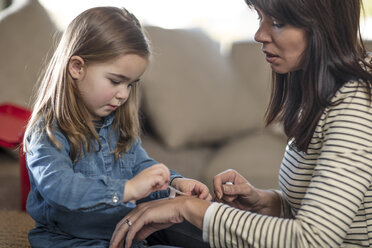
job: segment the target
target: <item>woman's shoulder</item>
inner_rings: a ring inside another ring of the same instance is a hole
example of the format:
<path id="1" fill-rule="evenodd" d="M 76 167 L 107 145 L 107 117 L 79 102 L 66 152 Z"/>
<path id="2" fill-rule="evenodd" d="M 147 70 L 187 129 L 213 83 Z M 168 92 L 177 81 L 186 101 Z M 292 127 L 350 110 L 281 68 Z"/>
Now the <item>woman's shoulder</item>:
<path id="1" fill-rule="evenodd" d="M 371 99 L 368 97 L 372 94 L 371 89 L 372 85 L 368 86 L 365 82 L 357 80 L 351 80 L 347 82 L 338 90 L 333 98 L 332 102 L 336 102 L 347 98 L 358 98 L 367 100 Z"/>
<path id="2" fill-rule="evenodd" d="M 368 86 L 365 82 L 356 80 L 352 80 L 347 82 L 339 89 L 331 100 L 332 104 L 328 107 L 328 111 L 339 111 L 348 109 L 355 111 L 361 111 L 365 112 L 372 113 L 372 108 L 371 95 L 372 97 L 371 85 Z"/>
<path id="3" fill-rule="evenodd" d="M 368 97 L 372 95 L 371 88 L 372 90 L 372 82 L 366 82 L 365 80 L 359 79 L 351 79 L 343 84 L 336 93 L 333 98 L 332 102 L 336 102 L 340 100 L 341 99 L 357 97 L 361 97 L 366 99 L 370 99 L 370 97 Z M 361 65 L 364 69 L 368 71 L 372 70 L 365 65 L 369 63 L 372 67 L 372 54 L 371 52 L 367 52 L 365 58 L 364 56 L 364 61 L 366 64 L 361 63 Z"/>

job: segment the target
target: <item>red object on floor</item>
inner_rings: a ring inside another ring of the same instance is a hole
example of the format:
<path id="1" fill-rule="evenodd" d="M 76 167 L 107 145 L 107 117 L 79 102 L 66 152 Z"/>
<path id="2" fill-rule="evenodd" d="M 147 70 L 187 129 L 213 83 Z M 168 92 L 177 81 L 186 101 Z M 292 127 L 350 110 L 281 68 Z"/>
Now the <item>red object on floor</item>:
<path id="1" fill-rule="evenodd" d="M 16 105 L 11 103 L 4 103 L 0 105 L 0 146 L 3 147 L 13 149 L 19 147 L 20 178 L 21 204 L 21 209 L 25 211 L 27 197 L 30 190 L 30 183 L 28 173 L 26 166 L 25 156 L 23 152 L 22 146 L 22 142 L 26 125 L 31 115 L 31 111 L 25 108 Z"/>

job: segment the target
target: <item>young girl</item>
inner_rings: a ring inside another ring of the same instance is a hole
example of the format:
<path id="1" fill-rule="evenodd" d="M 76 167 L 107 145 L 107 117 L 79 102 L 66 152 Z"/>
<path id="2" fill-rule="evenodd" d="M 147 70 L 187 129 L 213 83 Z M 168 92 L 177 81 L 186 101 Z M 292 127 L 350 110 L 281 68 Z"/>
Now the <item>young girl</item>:
<path id="1" fill-rule="evenodd" d="M 210 199 L 209 191 L 205 185 L 194 180 L 184 178 L 148 157 L 139 140 L 139 124 L 137 110 L 137 97 L 138 83 L 148 64 L 149 47 L 138 20 L 126 10 L 112 7 L 100 7 L 87 10 L 74 19 L 64 33 L 41 82 L 31 119 L 27 127 L 24 143 L 31 186 L 26 209 L 36 223 L 36 227 L 28 233 L 32 247 L 108 247 L 111 236 L 118 221 L 136 206 L 135 202 L 141 202 L 168 196 L 168 184 L 189 194 L 194 194 L 203 199 Z M 141 248 L 142 242 L 133 245 Z M 132 224 L 129 220 L 128 226 Z"/>

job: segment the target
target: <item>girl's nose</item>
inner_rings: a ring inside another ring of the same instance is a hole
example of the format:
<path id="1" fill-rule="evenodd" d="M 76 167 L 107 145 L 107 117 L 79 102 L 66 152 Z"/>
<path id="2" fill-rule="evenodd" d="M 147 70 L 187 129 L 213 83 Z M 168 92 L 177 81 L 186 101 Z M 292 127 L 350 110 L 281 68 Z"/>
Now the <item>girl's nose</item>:
<path id="1" fill-rule="evenodd" d="M 119 86 L 116 96 L 116 98 L 120 99 L 122 101 L 126 101 L 129 96 L 131 87 L 127 87 L 129 86 L 125 84 L 122 84 L 120 88 Z"/>

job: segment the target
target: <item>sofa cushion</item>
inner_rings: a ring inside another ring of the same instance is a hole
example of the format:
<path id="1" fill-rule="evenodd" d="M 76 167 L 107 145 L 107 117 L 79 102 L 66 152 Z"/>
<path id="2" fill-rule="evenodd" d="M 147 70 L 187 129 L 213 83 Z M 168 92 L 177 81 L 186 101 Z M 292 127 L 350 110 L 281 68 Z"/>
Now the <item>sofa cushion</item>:
<path id="1" fill-rule="evenodd" d="M 30 99 L 38 77 L 42 69 L 43 62 L 47 59 L 47 54 L 51 49 L 53 41 L 53 36 L 58 30 L 44 9 L 37 0 L 14 0 L 10 6 L 0 12 L 0 35 L 1 39 L 0 46 L 0 66 L 1 70 L 0 77 L 0 102 L 10 101 L 19 105 L 26 106 L 30 105 Z"/>
<path id="2" fill-rule="evenodd" d="M 171 152 L 165 147 L 161 144 L 152 136 L 146 135 L 142 137 L 142 145 L 149 155 L 151 157 L 160 163 L 162 163 L 169 167 L 169 169 L 175 170 L 183 176 L 189 178 L 200 180 L 202 179 L 203 172 L 205 169 L 205 165 L 209 160 L 213 152 L 213 148 L 208 146 L 197 148 L 188 148 L 176 151 Z"/>
<path id="3" fill-rule="evenodd" d="M 211 160 L 206 170 L 202 180 L 205 181 L 209 188 L 213 191 L 213 180 L 214 176 L 228 169 L 234 169 L 247 179 L 254 187 L 267 189 L 272 188 L 278 188 L 278 175 L 281 162 L 284 154 L 284 150 L 286 145 L 286 141 L 267 131 L 259 132 L 253 135 L 248 135 L 233 141 L 221 148 Z"/>
<path id="4" fill-rule="evenodd" d="M 237 72 L 237 75 L 239 75 L 243 81 L 250 84 L 249 87 L 254 91 L 258 101 L 256 105 L 260 111 L 265 112 L 269 102 L 271 83 L 271 69 L 269 63 L 266 61 L 265 56 L 261 49 L 262 48 L 262 44 L 252 41 L 239 41 L 233 43 L 231 48 L 230 57 L 233 65 Z"/>
<path id="5" fill-rule="evenodd" d="M 238 80 L 227 58 L 221 55 L 218 44 L 211 40 L 206 34 L 199 30 L 169 30 L 156 27 L 147 27 L 146 30 L 152 46 L 153 57 L 149 67 L 142 80 L 143 107 L 153 129 L 161 139 L 165 145 L 171 148 L 178 148 L 190 144 L 195 144 L 215 142 L 237 134 L 255 129 L 262 123 L 264 113 L 257 110 L 255 96 L 245 84 Z"/>

